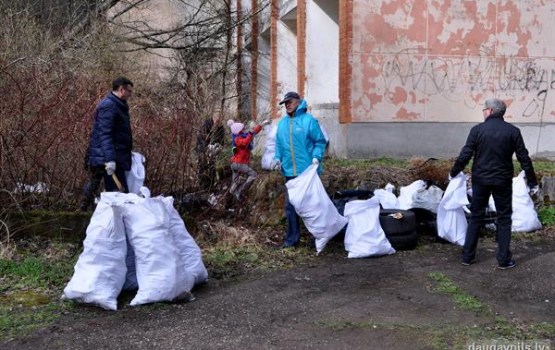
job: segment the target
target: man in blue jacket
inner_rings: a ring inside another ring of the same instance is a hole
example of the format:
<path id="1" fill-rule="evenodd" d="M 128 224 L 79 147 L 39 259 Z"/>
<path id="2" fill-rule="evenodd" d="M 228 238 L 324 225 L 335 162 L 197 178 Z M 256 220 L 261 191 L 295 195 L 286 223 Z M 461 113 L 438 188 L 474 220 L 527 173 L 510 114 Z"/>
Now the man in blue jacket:
<path id="1" fill-rule="evenodd" d="M 127 102 L 133 92 L 133 83 L 125 77 L 118 77 L 112 83 L 112 91 L 96 106 L 94 117 L 94 123 L 92 128 L 89 146 L 85 158 L 85 167 L 89 170 L 90 178 L 83 191 L 83 197 L 80 210 L 86 211 L 92 205 L 102 180 L 106 191 L 120 191 L 127 192 L 127 186 L 125 172 L 130 170 L 132 154 L 132 138 L 129 109 Z M 121 188 L 115 183 L 114 177 L 120 182 Z"/>
<path id="2" fill-rule="evenodd" d="M 275 151 L 273 169 L 280 169 L 285 178 L 286 182 L 298 176 L 312 164 L 318 164 L 318 173 L 320 174 L 322 170 L 321 164 L 326 145 L 326 140 L 322 132 L 318 122 L 311 114 L 307 113 L 307 102 L 303 99 L 295 92 L 288 92 L 280 103 L 285 105 L 287 114 L 279 121 L 277 129 Z M 300 220 L 293 206 L 290 202 L 286 191 L 286 201 L 285 212 L 287 220 L 287 231 L 285 239 L 281 247 L 283 248 L 292 247 L 298 244 L 300 237 Z"/>

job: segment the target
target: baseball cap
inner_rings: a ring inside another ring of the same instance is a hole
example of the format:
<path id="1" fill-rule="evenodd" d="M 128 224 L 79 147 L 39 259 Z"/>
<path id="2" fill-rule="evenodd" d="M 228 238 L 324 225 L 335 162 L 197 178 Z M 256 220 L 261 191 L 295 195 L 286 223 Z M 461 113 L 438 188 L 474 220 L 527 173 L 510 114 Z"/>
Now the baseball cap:
<path id="1" fill-rule="evenodd" d="M 279 102 L 280 105 L 283 104 L 288 101 L 292 99 L 298 99 L 300 100 L 301 98 L 299 94 L 293 91 L 291 91 L 286 93 L 282 101 Z"/>

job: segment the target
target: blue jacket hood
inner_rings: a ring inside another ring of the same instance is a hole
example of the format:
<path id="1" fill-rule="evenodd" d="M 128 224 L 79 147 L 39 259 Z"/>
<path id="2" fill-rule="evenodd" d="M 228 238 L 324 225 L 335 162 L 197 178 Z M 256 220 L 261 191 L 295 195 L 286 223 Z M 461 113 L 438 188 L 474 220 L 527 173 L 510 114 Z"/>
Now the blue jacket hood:
<path id="1" fill-rule="evenodd" d="M 274 159 L 279 160 L 282 166 L 281 170 L 285 177 L 294 177 L 299 175 L 312 164 L 312 159 L 315 158 L 321 163 L 325 151 L 326 141 L 318 122 L 311 114 L 307 113 L 307 104 L 306 100 L 302 99 L 293 116 L 286 115 L 279 121 L 276 136 L 276 146 Z M 322 170 L 321 164 L 318 169 L 320 174 Z"/>

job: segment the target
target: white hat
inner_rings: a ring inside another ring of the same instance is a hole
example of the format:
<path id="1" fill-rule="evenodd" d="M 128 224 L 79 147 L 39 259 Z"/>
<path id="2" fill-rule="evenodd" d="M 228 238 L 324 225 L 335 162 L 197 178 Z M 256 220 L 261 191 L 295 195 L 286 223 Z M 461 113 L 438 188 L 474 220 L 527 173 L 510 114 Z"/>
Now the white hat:
<path id="1" fill-rule="evenodd" d="M 228 120 L 227 124 L 230 128 L 232 133 L 235 134 L 239 134 L 244 128 L 244 124 L 242 123 L 235 122 L 235 121 L 231 119 L 229 120 Z"/>

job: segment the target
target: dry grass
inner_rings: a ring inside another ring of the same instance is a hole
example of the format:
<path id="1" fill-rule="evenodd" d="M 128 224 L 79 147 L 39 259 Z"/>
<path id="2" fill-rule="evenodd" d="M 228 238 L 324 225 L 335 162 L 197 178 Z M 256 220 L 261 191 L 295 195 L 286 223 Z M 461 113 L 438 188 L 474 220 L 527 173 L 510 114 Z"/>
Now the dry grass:
<path id="1" fill-rule="evenodd" d="M 256 237 L 256 233 L 251 229 L 241 226 L 230 225 L 226 220 L 212 221 L 205 220 L 198 224 L 198 232 L 196 239 L 201 246 L 208 246 L 218 244 L 216 243 L 224 244 L 231 247 L 239 247 L 244 245 L 258 243 L 259 239 Z"/>
<path id="2" fill-rule="evenodd" d="M 411 165 L 412 181 L 423 180 L 431 182 L 445 191 L 449 182 L 448 177 L 451 169 L 453 165 L 453 161 L 448 159 L 441 159 L 429 158 L 427 159 L 414 157 L 410 161 Z"/>

